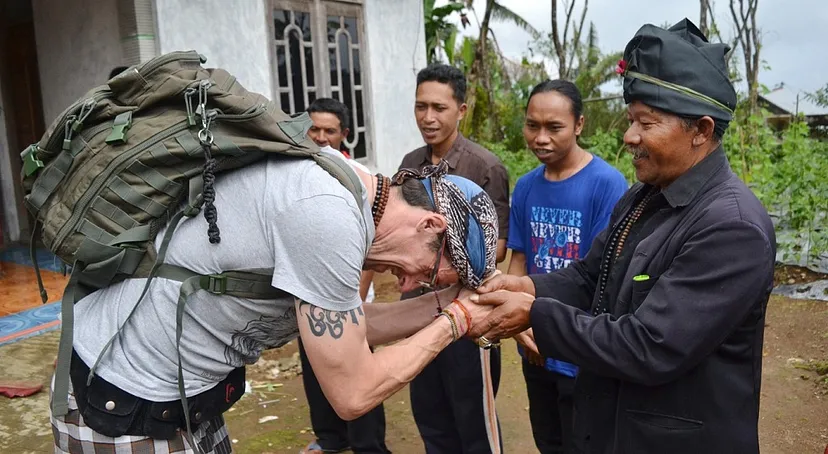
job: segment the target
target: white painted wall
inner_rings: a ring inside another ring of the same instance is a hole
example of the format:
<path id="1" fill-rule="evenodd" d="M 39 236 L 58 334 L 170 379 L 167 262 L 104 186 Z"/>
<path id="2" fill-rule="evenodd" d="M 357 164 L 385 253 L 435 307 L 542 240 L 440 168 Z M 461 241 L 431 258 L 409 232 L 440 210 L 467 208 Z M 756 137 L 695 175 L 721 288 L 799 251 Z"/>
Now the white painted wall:
<path id="1" fill-rule="evenodd" d="M 265 2 L 261 0 L 156 0 L 156 8 L 158 40 L 161 54 L 177 51 L 195 50 L 208 58 L 205 67 L 221 67 L 232 73 L 245 88 L 271 98 L 273 94 L 268 46 L 270 42 Z"/>
<path id="2" fill-rule="evenodd" d="M 417 72 L 426 66 L 424 29 L 421 0 L 365 0 L 364 15 L 371 99 L 370 108 L 371 117 L 370 130 L 375 151 L 374 162 L 366 163 L 375 170 L 389 175 L 395 172 L 403 156 L 423 143 L 416 126 L 413 111 Z M 110 70 L 122 62 L 116 0 L 33 0 L 45 119 L 47 125 L 68 105 L 92 87 L 104 82 Z M 155 0 L 157 36 L 160 53 L 193 49 L 207 56 L 207 67 L 222 67 L 233 73 L 246 88 L 272 98 L 273 94 L 269 49 L 270 39 L 265 0 Z"/>
<path id="3" fill-rule="evenodd" d="M 377 171 L 389 176 L 395 173 L 404 155 L 424 144 L 417 128 L 414 116 L 414 108 L 416 85 L 416 73 L 427 65 L 422 5 L 422 0 L 366 0 L 364 8 L 365 32 L 367 36 L 368 58 L 372 99 L 371 106 L 373 140 L 376 160 L 373 166 Z"/>
<path id="4" fill-rule="evenodd" d="M 45 124 L 49 125 L 63 110 L 93 87 L 105 83 L 111 70 L 122 63 L 122 56 L 116 0 L 32 0 Z"/>

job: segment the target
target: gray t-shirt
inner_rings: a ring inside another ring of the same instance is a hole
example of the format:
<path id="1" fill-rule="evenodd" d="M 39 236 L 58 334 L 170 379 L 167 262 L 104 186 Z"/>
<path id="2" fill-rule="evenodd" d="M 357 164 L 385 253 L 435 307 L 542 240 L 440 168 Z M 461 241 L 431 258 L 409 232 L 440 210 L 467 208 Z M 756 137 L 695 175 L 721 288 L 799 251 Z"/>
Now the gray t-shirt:
<path id="1" fill-rule="evenodd" d="M 298 335 L 294 296 L 324 309 L 343 311 L 360 306 L 359 283 L 362 265 L 375 233 L 367 198 L 359 208 L 351 193 L 311 160 L 272 159 L 217 177 L 215 205 L 222 237 L 220 244 L 210 244 L 207 237 L 207 225 L 203 215 L 181 221 L 171 240 L 165 261 L 204 274 L 230 270 L 275 269 L 271 285 L 288 293 L 284 298 L 273 300 L 252 300 L 213 295 L 201 290 L 190 296 L 185 309 L 181 346 L 186 394 L 191 396 L 210 389 L 233 369 L 256 361 L 264 349 L 281 346 Z M 156 278 L 136 311 L 99 365 L 98 375 L 131 394 L 153 401 L 170 401 L 178 398 L 175 334 L 176 307 L 180 282 Z M 131 279 L 98 291 L 81 300 L 75 307 L 74 347 L 82 360 L 91 366 L 136 303 L 146 279 Z M 155 240 L 157 248 L 164 234 L 163 229 Z"/>

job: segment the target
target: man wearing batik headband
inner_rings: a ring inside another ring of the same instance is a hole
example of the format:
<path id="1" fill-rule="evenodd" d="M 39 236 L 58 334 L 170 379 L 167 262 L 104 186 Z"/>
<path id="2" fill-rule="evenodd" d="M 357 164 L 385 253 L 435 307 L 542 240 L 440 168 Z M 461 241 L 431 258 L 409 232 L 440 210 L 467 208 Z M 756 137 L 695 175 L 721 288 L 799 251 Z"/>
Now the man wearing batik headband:
<path id="1" fill-rule="evenodd" d="M 624 77 L 624 93 L 630 125 L 623 138 L 632 156 L 638 181 L 616 205 L 608 229 L 598 235 L 585 259 L 554 273 L 527 277 L 499 276 L 481 286 L 478 303 L 497 306 L 487 319 L 473 327 L 469 334 L 495 340 L 532 328 L 541 354 L 560 358 L 581 366 L 576 386 L 573 437 L 576 452 L 717 453 L 757 453 L 764 314 L 772 284 L 776 245 L 773 226 L 767 212 L 748 187 L 733 174 L 720 142 L 736 106 L 736 94 L 725 69 L 726 44 L 710 44 L 695 26 L 686 19 L 667 30 L 649 24 L 641 28 L 626 47 L 619 71 Z"/>
<path id="2" fill-rule="evenodd" d="M 478 288 L 484 279 L 495 272 L 498 235 L 498 220 L 493 202 L 480 187 L 469 180 L 455 175 L 447 175 L 448 165 L 444 160 L 437 165 L 424 167 L 421 171 L 410 169 L 403 169 L 394 176 L 393 184 L 400 185 L 410 178 L 420 180 L 424 187 L 435 211 L 446 218 L 447 228 L 441 243 L 441 250 L 445 249 L 454 269 L 465 286 L 472 289 Z M 436 283 L 432 281 L 424 284 L 433 287 Z"/>
<path id="3" fill-rule="evenodd" d="M 461 338 L 492 309 L 458 299 L 459 285 L 405 301 L 364 305 L 358 291 L 361 270 L 392 271 L 408 289 L 420 287 L 422 281 L 441 288 L 456 282 L 475 289 L 494 271 L 497 226 L 491 201 L 478 185 L 459 177 L 443 177 L 445 168 L 437 167 L 424 174 L 402 174 L 392 179 L 354 168 L 362 194 L 360 200 L 314 161 L 273 159 L 216 177 L 216 208 L 232 221 L 222 224 L 223 242 L 204 248 L 206 221 L 198 216 L 179 223 L 165 260 L 188 264 L 206 273 L 217 273 L 226 268 L 273 270 L 264 280 L 277 290 L 265 299 L 227 296 L 204 291 L 193 292 L 178 313 L 179 282 L 158 278 L 148 287 L 143 279 L 128 279 L 85 296 L 73 307 L 76 316 L 69 389 L 54 391 L 52 421 L 56 452 L 145 452 L 148 446 L 158 453 L 191 451 L 205 454 L 230 452 L 232 447 L 222 414 L 244 394 L 244 365 L 254 363 L 265 349 L 278 347 L 299 336 L 327 401 L 341 418 L 350 421 L 364 414 L 408 384 L 443 349 Z M 134 307 L 130 320 L 121 333 L 124 313 Z M 400 341 L 372 353 L 370 346 Z M 123 311 L 112 310 L 112 301 L 117 301 Z"/>

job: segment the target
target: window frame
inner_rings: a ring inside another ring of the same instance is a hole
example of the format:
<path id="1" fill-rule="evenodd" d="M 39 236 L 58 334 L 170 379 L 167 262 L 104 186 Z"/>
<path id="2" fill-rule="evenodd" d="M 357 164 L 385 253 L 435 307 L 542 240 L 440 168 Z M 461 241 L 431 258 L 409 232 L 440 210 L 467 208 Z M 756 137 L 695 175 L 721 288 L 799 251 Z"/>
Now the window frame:
<path id="1" fill-rule="evenodd" d="M 281 108 L 281 93 L 288 93 L 293 102 L 293 88 L 290 84 L 285 87 L 280 86 L 277 65 L 276 35 L 274 10 L 283 10 L 309 13 L 311 18 L 312 66 L 314 77 L 313 89 L 308 88 L 303 90 L 306 101 L 310 92 L 314 92 L 316 99 L 323 97 L 331 97 L 335 99 L 344 99 L 341 90 L 334 96 L 331 80 L 331 71 L 328 54 L 330 46 L 338 46 L 338 43 L 329 44 L 327 38 L 328 15 L 355 17 L 357 26 L 360 73 L 360 85 L 351 84 L 351 92 L 352 106 L 348 106 L 351 113 L 351 129 L 353 136 L 359 140 L 364 140 L 365 148 L 365 156 L 356 160 L 365 165 L 375 162 L 375 153 L 372 132 L 373 128 L 371 86 L 368 53 L 368 40 L 365 32 L 363 0 L 265 0 L 266 13 L 268 22 L 268 45 L 270 61 L 270 69 L 274 102 Z M 356 95 L 357 90 L 361 90 L 363 124 L 359 127 Z M 290 114 L 290 107 L 284 111 Z M 349 152 L 353 153 L 352 148 L 348 147 Z M 338 86 L 343 85 L 340 79 Z"/>

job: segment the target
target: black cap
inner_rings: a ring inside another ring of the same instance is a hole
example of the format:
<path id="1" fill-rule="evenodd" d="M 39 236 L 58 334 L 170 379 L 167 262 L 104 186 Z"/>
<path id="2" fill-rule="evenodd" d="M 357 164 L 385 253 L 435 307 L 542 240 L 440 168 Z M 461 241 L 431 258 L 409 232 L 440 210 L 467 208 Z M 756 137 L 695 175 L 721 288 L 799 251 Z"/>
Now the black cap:
<path id="1" fill-rule="evenodd" d="M 652 107 L 684 117 L 696 118 L 708 115 L 724 125 L 731 120 L 736 107 L 737 97 L 733 86 L 729 79 L 726 63 L 726 55 L 730 49 L 726 44 L 710 43 L 691 21 L 685 19 L 667 30 L 651 24 L 642 26 L 625 48 L 623 61 L 619 63 L 619 71 L 624 75 L 623 90 L 625 102 L 640 101 Z"/>

